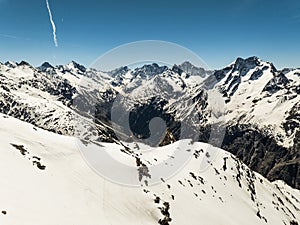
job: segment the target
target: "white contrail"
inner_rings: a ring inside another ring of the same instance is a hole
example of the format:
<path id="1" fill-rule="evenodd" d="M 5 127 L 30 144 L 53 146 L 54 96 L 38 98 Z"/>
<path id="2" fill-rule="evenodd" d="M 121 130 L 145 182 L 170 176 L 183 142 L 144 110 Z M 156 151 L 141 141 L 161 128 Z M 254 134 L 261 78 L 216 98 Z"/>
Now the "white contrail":
<path id="1" fill-rule="evenodd" d="M 11 35 L 4 34 L 0 34 L 0 37 L 9 38 L 13 39 L 17 39 L 18 37 Z M 0 1 L 1 3 L 1 0 Z"/>
<path id="2" fill-rule="evenodd" d="M 50 7 L 48 0 L 46 0 L 46 3 L 49 15 L 50 20 L 53 30 L 53 37 L 55 46 L 58 47 L 58 43 L 56 35 L 56 27 L 54 22 L 53 19 Z"/>

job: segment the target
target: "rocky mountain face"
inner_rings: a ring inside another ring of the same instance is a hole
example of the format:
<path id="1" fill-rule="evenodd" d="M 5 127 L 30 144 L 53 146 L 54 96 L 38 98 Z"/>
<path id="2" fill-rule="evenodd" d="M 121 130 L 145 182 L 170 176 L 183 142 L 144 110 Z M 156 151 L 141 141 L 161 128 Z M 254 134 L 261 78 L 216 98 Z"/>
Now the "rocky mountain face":
<path id="1" fill-rule="evenodd" d="M 226 129 L 225 136 L 221 147 L 235 155 L 252 169 L 258 172 L 272 181 L 280 179 L 286 182 L 293 187 L 300 188 L 299 160 L 300 120 L 299 110 L 300 90 L 300 69 L 277 70 L 272 63 L 262 61 L 256 57 L 245 59 L 239 58 L 224 69 L 213 71 L 206 71 L 187 62 L 180 65 L 175 65 L 171 68 L 154 64 L 147 65 L 134 69 L 126 67 L 119 68 L 109 72 L 103 72 L 92 69 L 87 69 L 74 61 L 64 66 L 53 66 L 46 62 L 37 69 L 25 62 L 18 63 L 10 62 L 0 65 L 0 112 L 22 120 L 44 129 L 60 134 L 78 136 L 84 140 L 94 142 L 118 142 L 120 137 L 128 140 L 133 137 L 147 138 L 152 134 L 148 126 L 152 117 L 161 117 L 166 121 L 167 133 L 164 139 L 159 141 L 158 145 L 166 145 L 182 138 L 180 130 L 185 118 L 192 130 L 183 137 L 199 139 L 191 136 L 197 132 L 201 141 L 209 141 L 212 125 L 212 113 L 207 91 L 216 90 L 221 93 L 224 103 L 224 114 L 225 118 L 222 124 Z M 111 118 L 112 107 L 118 107 L 120 117 L 116 119 Z M 130 121 L 131 134 L 123 125 L 123 121 Z M 131 95 L 130 101 L 125 97 Z"/>
<path id="2" fill-rule="evenodd" d="M 226 102 L 226 106 L 227 110 L 226 115 L 228 121 L 227 130 L 223 144 L 223 148 L 235 154 L 254 170 L 259 172 L 271 180 L 282 179 L 292 186 L 300 188 L 299 167 L 299 127 L 298 107 L 300 98 L 299 93 L 300 78 L 298 69 L 284 70 L 280 71 L 275 68 L 273 64 L 262 61 L 255 57 L 245 59 L 239 58 L 233 63 L 224 69 L 214 72 L 219 82 L 214 86 L 219 89 L 222 93 Z"/>

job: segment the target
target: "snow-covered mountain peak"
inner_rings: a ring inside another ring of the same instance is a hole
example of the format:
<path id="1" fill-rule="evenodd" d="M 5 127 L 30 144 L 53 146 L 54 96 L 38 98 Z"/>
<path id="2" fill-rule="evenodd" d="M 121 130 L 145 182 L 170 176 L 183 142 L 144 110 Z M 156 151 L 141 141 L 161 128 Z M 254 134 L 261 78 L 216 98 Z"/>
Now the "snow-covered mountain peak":
<path id="1" fill-rule="evenodd" d="M 206 71 L 205 69 L 201 67 L 197 67 L 190 62 L 188 61 L 186 61 L 178 65 L 175 64 L 172 69 L 175 72 L 182 74 L 182 72 L 184 72 L 189 75 L 192 76 L 197 76 L 204 77 L 211 73 L 209 72 L 211 71 Z"/>
<path id="2" fill-rule="evenodd" d="M 82 73 L 86 72 L 86 68 L 82 65 L 74 61 L 71 61 L 71 62 L 64 66 L 65 71 L 66 70 L 78 72 L 82 72 Z"/>
<path id="3" fill-rule="evenodd" d="M 54 67 L 48 62 L 44 62 L 41 66 L 38 67 L 39 70 L 43 72 L 52 71 L 53 71 Z"/>
<path id="4" fill-rule="evenodd" d="M 29 63 L 25 61 L 21 61 L 20 63 L 17 63 L 17 66 L 25 66 L 32 67 Z"/>
<path id="5" fill-rule="evenodd" d="M 136 78 L 138 76 L 142 78 L 150 78 L 156 75 L 161 74 L 165 71 L 169 69 L 167 66 L 159 66 L 158 64 L 154 63 L 151 63 L 153 64 L 148 64 L 144 65 L 141 67 L 136 68 L 133 70 L 133 74 Z"/>
<path id="6" fill-rule="evenodd" d="M 252 57 L 244 58 L 246 59 L 239 57 L 237 58 L 234 63 L 237 67 L 250 66 L 258 66 L 262 61 L 262 60 L 255 56 L 250 56 Z"/>
<path id="7" fill-rule="evenodd" d="M 21 61 L 20 63 L 17 63 L 17 67 L 21 69 L 28 70 L 28 69 L 33 71 L 37 71 L 37 68 L 36 68 L 29 63 L 25 61 Z"/>
<path id="8" fill-rule="evenodd" d="M 288 146 L 293 145 L 293 136 L 297 130 L 294 129 L 292 136 L 287 137 L 283 134 L 287 134 L 284 127 L 283 122 L 288 116 L 293 106 L 300 100 L 298 95 L 299 91 L 300 80 L 297 75 L 297 70 L 287 70 L 281 71 L 276 69 L 272 63 L 263 61 L 256 57 L 252 57 L 245 59 L 239 58 L 227 67 L 221 70 L 215 71 L 215 75 L 218 80 L 216 88 L 220 90 L 223 95 L 228 109 L 227 118 L 230 121 L 237 121 L 240 123 L 256 125 L 262 129 L 270 125 L 272 129 L 268 128 L 271 132 L 275 134 L 277 140 L 283 145 Z"/>
<path id="9" fill-rule="evenodd" d="M 8 61 L 3 64 L 7 66 L 7 67 L 14 68 L 17 66 L 17 63 L 13 61 Z"/>
<path id="10" fill-rule="evenodd" d="M 122 76 L 124 75 L 129 71 L 131 70 L 127 67 L 129 66 L 124 66 L 120 67 L 108 72 L 109 75 L 113 77 Z"/>
<path id="11" fill-rule="evenodd" d="M 256 91 L 261 92 L 270 80 L 275 77 L 279 75 L 275 67 L 271 63 L 263 61 L 256 57 L 250 57 L 246 59 L 237 58 L 235 62 L 231 64 L 227 67 L 221 70 L 217 70 L 214 74 L 218 81 L 217 85 L 221 91 L 227 99 L 226 101 L 229 102 L 231 98 L 237 91 L 241 90 L 241 86 L 249 85 L 255 87 Z"/>

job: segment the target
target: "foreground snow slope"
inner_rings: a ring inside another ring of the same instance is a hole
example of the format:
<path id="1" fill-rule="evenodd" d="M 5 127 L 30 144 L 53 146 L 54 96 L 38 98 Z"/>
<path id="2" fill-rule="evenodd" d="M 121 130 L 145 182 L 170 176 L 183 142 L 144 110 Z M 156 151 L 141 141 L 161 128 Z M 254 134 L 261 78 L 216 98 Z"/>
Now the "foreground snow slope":
<path id="1" fill-rule="evenodd" d="M 221 149 L 216 159 L 206 171 L 199 173 L 198 168 L 203 157 L 210 157 L 205 152 L 207 145 L 202 143 L 194 143 L 198 151 L 187 165 L 174 177 L 156 186 L 146 186 L 135 188 L 118 185 L 110 182 L 95 173 L 85 162 L 76 146 L 76 139 L 45 131 L 0 113 L 0 213 L 0 224 L 11 225 L 75 225 L 154 224 L 192 224 L 217 225 L 289 224 L 300 220 L 300 194 L 298 190 L 291 189 L 282 182 L 271 183 L 258 174 L 251 171 L 233 156 Z M 112 149 L 119 152 L 123 147 L 116 144 L 103 143 L 103 151 Z M 182 140 L 180 146 L 187 149 L 190 145 L 189 141 Z M 161 151 L 168 151 L 175 143 L 161 148 Z"/>

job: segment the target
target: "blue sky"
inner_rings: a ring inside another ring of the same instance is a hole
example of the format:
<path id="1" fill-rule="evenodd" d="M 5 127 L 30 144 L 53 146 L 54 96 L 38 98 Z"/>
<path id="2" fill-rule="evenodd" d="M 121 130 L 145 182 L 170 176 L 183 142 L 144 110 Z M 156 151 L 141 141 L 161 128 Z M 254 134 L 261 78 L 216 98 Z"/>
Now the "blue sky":
<path id="1" fill-rule="evenodd" d="M 100 1 L 92 0 L 77 1 L 63 0 L 49 0 L 50 5 L 57 30 L 58 48 L 54 45 L 51 26 L 45 0 L 29 0 L 25 1 L 9 0 L 0 0 L 0 61 L 12 60 L 16 61 L 25 60 L 36 66 L 47 60 L 53 64 L 64 64 L 72 60 L 88 65 L 99 56 L 111 49 L 119 45 L 141 40 L 160 40 L 173 42 L 188 48 L 196 53 L 212 68 L 222 68 L 238 57 L 245 57 L 256 55 L 264 60 L 273 62 L 277 68 L 288 67 L 300 67 L 300 1 L 258 0 L 226 0 L 195 1 L 191 0 L 179 1 L 175 0 L 171 1 L 159 0 L 144 1 L 105 0 Z"/>

